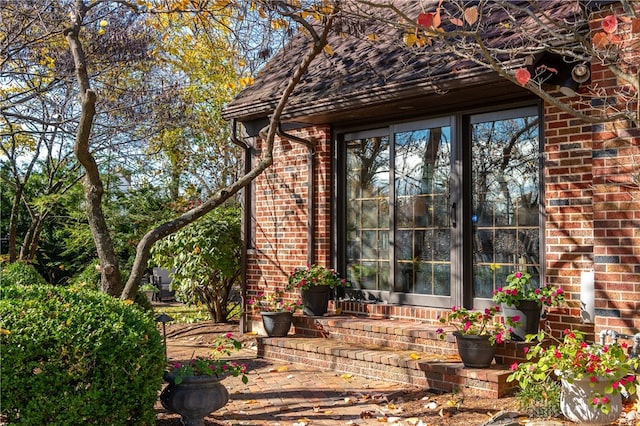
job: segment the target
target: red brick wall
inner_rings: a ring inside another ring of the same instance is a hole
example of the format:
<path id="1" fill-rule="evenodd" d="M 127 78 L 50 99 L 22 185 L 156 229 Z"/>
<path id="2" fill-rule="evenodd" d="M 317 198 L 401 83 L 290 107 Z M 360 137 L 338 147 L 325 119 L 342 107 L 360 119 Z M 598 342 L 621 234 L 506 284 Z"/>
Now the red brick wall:
<path id="1" fill-rule="evenodd" d="M 640 192 L 638 175 L 640 162 L 640 133 L 629 121 L 619 120 L 608 123 L 586 123 L 570 117 L 548 104 L 545 109 L 545 144 L 546 224 L 546 268 L 548 281 L 562 286 L 569 294 L 568 308 L 554 310 L 550 318 L 554 328 L 577 327 L 580 323 L 580 272 L 594 270 L 595 304 L 596 314 L 593 332 L 597 334 L 605 328 L 625 334 L 634 334 L 640 331 Z M 616 77 L 613 72 L 594 59 L 591 65 L 591 83 L 581 91 L 589 96 L 590 104 L 580 104 L 578 99 L 571 100 L 573 104 L 592 117 L 614 114 L 622 109 L 634 111 L 638 102 L 629 104 L 616 94 L 621 90 L 630 90 L 628 83 Z M 621 48 L 620 62 L 627 72 L 633 74 L 638 72 L 640 49 L 626 50 Z M 613 12 L 608 10 L 591 20 L 592 32 L 602 31 L 602 17 Z M 636 43 L 640 40 L 638 34 L 632 35 Z M 588 331 L 590 326 L 579 326 Z"/>
<path id="2" fill-rule="evenodd" d="M 308 148 L 301 143 L 281 139 L 276 142 L 274 150 L 274 164 L 255 180 L 255 247 L 249 251 L 247 258 L 247 281 L 248 299 L 258 292 L 269 291 L 276 288 L 283 289 L 287 286 L 287 277 L 293 268 L 307 265 L 307 255 L 309 251 L 307 227 L 308 215 Z M 312 262 L 329 266 L 330 252 L 330 195 L 331 169 L 330 130 L 324 126 L 289 132 L 315 144 L 315 198 L 315 226 L 314 245 L 315 257 Z M 261 141 L 258 141 L 257 152 L 262 148 Z"/>

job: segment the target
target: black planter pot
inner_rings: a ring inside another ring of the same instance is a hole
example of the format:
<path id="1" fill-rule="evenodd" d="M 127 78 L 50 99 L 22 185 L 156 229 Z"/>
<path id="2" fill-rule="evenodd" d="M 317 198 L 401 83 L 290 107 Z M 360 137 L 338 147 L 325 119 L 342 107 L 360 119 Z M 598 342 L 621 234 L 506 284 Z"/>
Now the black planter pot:
<path id="1" fill-rule="evenodd" d="M 308 316 L 322 316 L 328 311 L 328 304 L 331 292 L 331 288 L 326 285 L 321 285 L 319 286 L 311 286 L 309 289 L 301 290 L 301 294 L 302 302 L 304 306 L 303 313 Z"/>
<path id="2" fill-rule="evenodd" d="M 513 328 L 511 335 L 512 340 L 524 341 L 527 334 L 534 334 L 538 333 L 541 313 L 542 308 L 536 301 L 521 301 L 515 306 L 507 306 L 504 302 L 501 306 L 502 313 L 505 318 L 517 316 L 520 317 L 519 324 Z"/>
<path id="3" fill-rule="evenodd" d="M 456 336 L 457 346 L 459 355 L 465 367 L 472 368 L 488 368 L 492 363 L 497 347 L 491 343 L 488 335 L 467 335 L 457 332 L 452 333 Z"/>
<path id="4" fill-rule="evenodd" d="M 291 326 L 293 316 L 291 312 L 260 312 L 262 319 L 264 329 L 269 337 L 282 337 L 287 336 Z"/>
<path id="5" fill-rule="evenodd" d="M 177 413 L 182 416 L 182 424 L 186 426 L 204 426 L 204 417 L 226 405 L 229 399 L 229 394 L 226 388 L 217 376 L 201 376 L 185 377 L 180 384 L 175 384 L 173 375 L 169 374 L 165 374 L 164 379 L 169 383 L 162 392 L 160 396 L 160 400 L 164 408 L 171 412 Z"/>

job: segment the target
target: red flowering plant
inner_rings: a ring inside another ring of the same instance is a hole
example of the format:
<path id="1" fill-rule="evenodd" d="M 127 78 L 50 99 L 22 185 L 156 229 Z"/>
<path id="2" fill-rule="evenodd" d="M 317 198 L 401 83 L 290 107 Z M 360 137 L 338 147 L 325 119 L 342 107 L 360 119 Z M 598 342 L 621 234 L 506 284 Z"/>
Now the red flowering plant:
<path id="1" fill-rule="evenodd" d="M 463 307 L 452 306 L 451 311 L 444 316 L 439 317 L 440 323 L 451 325 L 454 329 L 454 334 L 459 333 L 465 335 L 490 335 L 489 339 L 492 344 L 499 344 L 511 337 L 512 328 L 519 319 L 516 317 L 509 317 L 503 323 L 497 315 L 500 311 L 500 306 L 493 306 L 482 311 L 476 310 L 469 310 Z M 444 339 L 447 332 L 444 329 L 440 328 L 435 331 L 439 334 L 440 339 Z"/>
<path id="2" fill-rule="evenodd" d="M 237 351 L 241 349 L 241 342 L 233 338 L 232 333 L 227 333 L 218 337 L 214 343 L 214 348 L 211 356 L 198 356 L 184 362 L 170 362 L 164 379 L 175 384 L 180 384 L 186 377 L 203 376 L 215 376 L 221 378 L 228 375 L 236 377 L 241 376 L 242 382 L 246 384 L 248 381 L 246 364 L 237 361 L 232 359 L 224 358 L 231 356 L 233 351 Z"/>
<path id="3" fill-rule="evenodd" d="M 564 293 L 562 288 L 555 287 L 548 284 L 538 287 L 532 285 L 530 281 L 532 276 L 528 272 L 516 271 L 506 277 L 507 285 L 496 289 L 493 293 L 493 301 L 496 303 L 503 303 L 510 307 L 515 307 L 522 301 L 532 301 L 536 302 L 541 306 L 557 306 L 565 302 Z"/>
<path id="4" fill-rule="evenodd" d="M 522 389 L 533 384 L 556 378 L 563 379 L 570 383 L 580 380 L 588 380 L 592 388 L 598 383 L 604 383 L 603 392 L 594 391 L 589 402 L 607 415 L 610 411 L 610 397 L 622 392 L 629 395 L 636 393 L 636 380 L 635 371 L 638 367 L 640 360 L 636 358 L 630 358 L 625 351 L 628 345 L 615 343 L 609 345 L 594 343 L 589 344 L 585 340 L 584 332 L 566 329 L 562 340 L 558 339 L 544 331 L 526 337 L 526 342 L 539 341 L 536 345 L 531 347 L 526 354 L 528 362 L 511 365 L 512 373 L 507 379 L 508 383 L 516 379 Z"/>
<path id="5" fill-rule="evenodd" d="M 276 289 L 275 291 L 267 293 L 263 292 L 258 293 L 254 298 L 248 300 L 247 304 L 251 307 L 261 312 L 288 312 L 295 313 L 295 311 L 303 307 L 302 303 L 299 299 L 289 300 L 285 298 L 286 294 L 283 290 Z"/>
<path id="6" fill-rule="evenodd" d="M 287 290 L 292 290 L 296 289 L 303 290 L 307 290 L 313 286 L 327 285 L 332 289 L 339 286 L 350 287 L 349 282 L 345 279 L 340 277 L 334 269 L 329 269 L 317 264 L 308 265 L 304 268 L 300 267 L 294 269 L 289 276 Z"/>

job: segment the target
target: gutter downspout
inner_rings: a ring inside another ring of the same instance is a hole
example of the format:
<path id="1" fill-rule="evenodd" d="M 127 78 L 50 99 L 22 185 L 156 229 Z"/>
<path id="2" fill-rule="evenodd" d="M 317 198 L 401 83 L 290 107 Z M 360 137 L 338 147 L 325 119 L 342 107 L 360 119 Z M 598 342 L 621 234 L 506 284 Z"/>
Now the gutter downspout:
<path id="1" fill-rule="evenodd" d="M 251 185 L 247 185 L 244 189 L 243 194 L 243 227 L 242 231 L 244 235 L 241 251 L 241 284 L 241 302 L 243 314 L 240 317 L 239 329 L 241 333 L 247 332 L 247 324 L 245 310 L 245 305 L 247 290 L 246 274 L 247 268 L 247 256 L 249 245 L 249 241 L 251 229 Z M 236 145 L 243 149 L 244 157 L 244 172 L 245 174 L 251 171 L 252 163 L 251 146 L 237 137 L 237 123 L 236 119 L 231 119 L 231 141 Z"/>
<path id="2" fill-rule="evenodd" d="M 308 169 L 307 190 L 307 204 L 308 208 L 307 217 L 307 243 L 308 247 L 307 258 L 307 265 L 312 265 L 315 257 L 314 237 L 315 231 L 315 212 L 314 195 L 315 181 L 314 177 L 315 173 L 315 144 L 308 140 L 284 132 L 281 126 L 281 123 L 278 123 L 278 127 L 276 132 L 279 137 L 304 145 L 308 148 L 307 165 Z"/>

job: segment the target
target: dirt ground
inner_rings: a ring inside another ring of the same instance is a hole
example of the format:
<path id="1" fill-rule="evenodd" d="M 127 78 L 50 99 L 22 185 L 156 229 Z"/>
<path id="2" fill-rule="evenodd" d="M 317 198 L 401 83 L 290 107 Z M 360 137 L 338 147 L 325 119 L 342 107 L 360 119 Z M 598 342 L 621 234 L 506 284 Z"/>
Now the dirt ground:
<path id="1" fill-rule="evenodd" d="M 359 424 L 385 424 L 426 426 L 431 425 L 483 425 L 493 416 L 502 411 L 517 412 L 515 397 L 496 399 L 465 397 L 453 394 L 438 394 L 398 384 L 397 391 L 377 401 L 374 392 L 369 395 L 359 393 L 345 396 L 345 402 L 349 398 L 355 399 L 369 398 L 367 408 L 362 410 L 357 421 L 328 423 L 319 421 L 314 423 L 313 413 L 295 422 L 265 420 L 256 416 L 227 415 L 216 412 L 204 419 L 206 426 L 253 425 L 273 425 L 312 426 L 316 424 L 354 425 Z M 166 333 L 169 359 L 184 360 L 199 354 L 207 354 L 215 338 L 221 334 L 230 332 L 243 343 L 244 350 L 237 356 L 249 365 L 249 382 L 252 382 L 251 369 L 265 368 L 265 362 L 255 357 L 255 335 L 238 334 L 238 324 L 215 324 L 207 321 L 194 324 L 167 324 Z M 546 419 L 529 419 L 522 415 L 499 424 L 510 425 L 515 424 L 545 426 L 574 425 L 560 418 Z M 157 402 L 157 426 L 181 426 L 180 415 L 169 413 Z M 640 417 L 637 417 L 637 406 L 627 402 L 625 406 L 625 414 L 615 425 L 640 426 Z M 232 395 L 232 399 L 236 399 L 239 395 Z"/>

